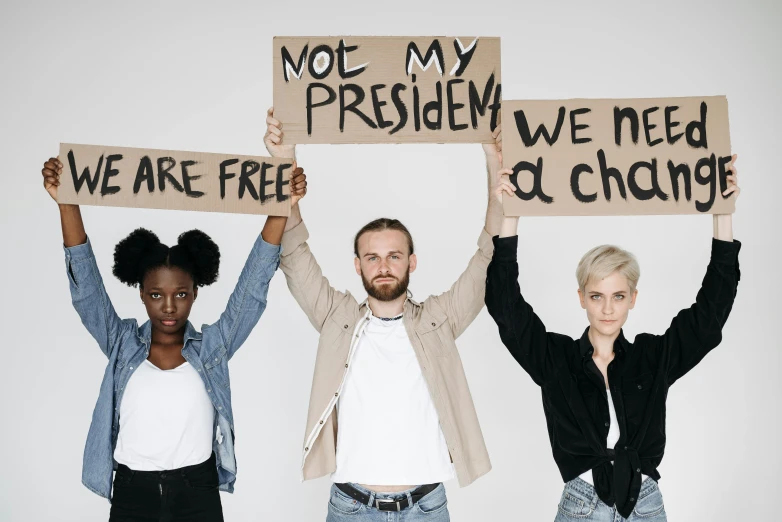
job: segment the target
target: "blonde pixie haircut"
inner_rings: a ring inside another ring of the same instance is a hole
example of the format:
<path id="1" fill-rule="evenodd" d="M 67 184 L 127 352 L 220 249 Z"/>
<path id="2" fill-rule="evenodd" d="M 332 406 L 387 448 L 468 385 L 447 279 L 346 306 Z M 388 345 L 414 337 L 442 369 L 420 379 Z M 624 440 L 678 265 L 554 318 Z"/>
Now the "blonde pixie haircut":
<path id="1" fill-rule="evenodd" d="M 640 267 L 634 255 L 614 245 L 602 245 L 592 249 L 585 254 L 579 262 L 576 272 L 579 289 L 584 293 L 586 284 L 591 280 L 601 280 L 615 272 L 619 273 L 627 278 L 631 291 L 635 292 L 640 276 Z"/>

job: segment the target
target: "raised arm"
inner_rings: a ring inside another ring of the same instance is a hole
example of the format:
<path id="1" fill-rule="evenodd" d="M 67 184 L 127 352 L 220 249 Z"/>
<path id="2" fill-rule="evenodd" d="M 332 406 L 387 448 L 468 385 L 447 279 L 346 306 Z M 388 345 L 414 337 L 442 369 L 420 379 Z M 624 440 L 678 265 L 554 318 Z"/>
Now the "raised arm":
<path id="1" fill-rule="evenodd" d="M 517 258 L 518 246 L 518 217 L 504 217 L 501 224 L 499 237 L 494 237 L 494 252 L 492 261 L 488 268 L 486 282 L 486 305 L 488 311 L 497 324 L 502 342 L 514 358 L 538 385 L 542 385 L 552 370 L 552 362 L 549 351 L 549 334 L 542 322 L 522 296 L 518 281 L 519 271 Z M 512 171 L 505 169 L 500 172 L 503 176 L 495 191 L 499 200 L 505 192 L 510 197 L 515 197 L 514 190 L 507 177 Z"/>
<path id="2" fill-rule="evenodd" d="M 483 145 L 486 161 L 488 192 L 485 225 L 478 239 L 478 250 L 470 260 L 466 269 L 448 291 L 442 294 L 428 298 L 445 310 L 455 336 L 460 336 L 476 317 L 484 305 L 486 282 L 486 270 L 491 260 L 494 247 L 491 238 L 499 232 L 502 220 L 502 202 L 491 194 L 500 181 L 502 173 L 502 140 L 501 127 L 497 126 L 493 133 L 494 143 Z"/>
<path id="3" fill-rule="evenodd" d="M 720 344 L 722 337 L 722 330 L 732 309 L 740 277 L 738 257 L 741 243 L 733 240 L 732 215 L 713 215 L 714 233 L 711 248 L 711 259 L 695 302 L 692 306 L 678 313 L 665 333 L 658 338 L 662 350 L 663 362 L 668 374 L 669 385 L 674 382 L 689 371 L 704 358 L 707 353 Z M 734 199 L 740 192 L 737 182 L 737 172 L 733 164 L 737 158 L 734 154 L 730 168 L 732 174 L 727 177 L 728 187 L 723 195 L 735 194 Z"/>
<path id="4" fill-rule="evenodd" d="M 73 305 L 82 322 L 107 357 L 111 357 L 117 348 L 125 326 L 117 314 L 107 294 L 89 241 L 87 237 L 78 205 L 69 205 L 59 204 L 59 209 L 67 272 Z M 58 158 L 50 158 L 44 165 L 42 170 L 44 187 L 52 198 L 57 202 L 57 194 L 63 167 Z"/>
<path id="5" fill-rule="evenodd" d="M 292 294 L 316 330 L 320 332 L 329 314 L 336 304 L 347 298 L 348 294 L 334 290 L 324 276 L 307 243 L 309 233 L 302 219 L 299 204 L 292 206 L 282 239 L 282 251 L 280 259 L 280 267 L 285 275 L 288 286 Z M 267 111 L 267 131 L 264 137 L 264 143 L 271 156 L 295 158 L 295 146 L 283 144 L 284 135 L 281 122 L 274 118 L 273 107 Z"/>
<path id="6" fill-rule="evenodd" d="M 279 264 L 282 237 L 288 217 L 268 216 L 260 235 L 257 239 L 241 273 L 239 279 L 224 311 L 217 322 L 212 326 L 218 328 L 229 358 L 230 359 L 243 344 L 259 320 L 266 308 L 269 284 Z M 295 167 L 292 173 L 290 182 L 291 192 L 291 205 L 298 205 L 298 201 L 306 194 L 306 176 L 302 168 Z"/>

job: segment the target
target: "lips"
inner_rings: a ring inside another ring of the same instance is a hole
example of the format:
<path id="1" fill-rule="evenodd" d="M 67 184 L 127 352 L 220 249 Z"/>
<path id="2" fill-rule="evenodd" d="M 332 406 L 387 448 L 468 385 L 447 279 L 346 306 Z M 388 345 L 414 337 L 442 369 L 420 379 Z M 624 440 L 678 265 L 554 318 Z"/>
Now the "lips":
<path id="1" fill-rule="evenodd" d="M 174 326 L 177 324 L 177 320 L 173 319 L 161 319 L 161 324 L 162 324 L 169 327 Z"/>

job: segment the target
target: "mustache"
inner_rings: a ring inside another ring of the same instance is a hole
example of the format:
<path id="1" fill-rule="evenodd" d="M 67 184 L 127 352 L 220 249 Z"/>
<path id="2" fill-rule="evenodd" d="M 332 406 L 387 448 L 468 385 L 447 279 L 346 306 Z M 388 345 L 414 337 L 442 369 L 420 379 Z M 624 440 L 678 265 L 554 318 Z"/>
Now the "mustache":
<path id="1" fill-rule="evenodd" d="M 373 278 L 372 281 L 373 282 L 379 279 L 392 279 L 398 282 L 399 282 L 399 279 L 396 277 L 392 275 L 388 274 L 389 275 L 379 275 Z"/>

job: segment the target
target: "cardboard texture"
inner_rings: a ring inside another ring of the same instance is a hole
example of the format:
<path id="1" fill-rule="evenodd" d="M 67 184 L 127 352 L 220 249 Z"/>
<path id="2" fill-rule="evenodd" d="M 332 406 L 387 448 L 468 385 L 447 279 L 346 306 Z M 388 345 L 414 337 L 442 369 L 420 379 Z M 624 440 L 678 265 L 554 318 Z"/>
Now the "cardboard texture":
<path id="1" fill-rule="evenodd" d="M 283 123 L 284 141 L 291 144 L 304 143 L 489 143 L 499 115 L 501 97 L 500 38 L 452 37 L 275 37 L 273 43 L 274 116 Z"/>
<path id="2" fill-rule="evenodd" d="M 289 183 L 293 160 L 277 158 L 91 145 L 61 144 L 59 157 L 64 166 L 58 193 L 58 202 L 72 204 L 218 212 L 286 216 L 290 215 Z"/>
<path id="3" fill-rule="evenodd" d="M 648 99 L 588 99 L 529 101 L 503 101 L 503 165 L 514 170 L 511 180 L 515 185 L 517 197 L 503 196 L 505 216 L 559 215 L 731 214 L 735 207 L 735 196 L 723 197 L 731 152 L 727 100 L 724 96 Z"/>

